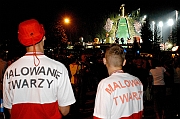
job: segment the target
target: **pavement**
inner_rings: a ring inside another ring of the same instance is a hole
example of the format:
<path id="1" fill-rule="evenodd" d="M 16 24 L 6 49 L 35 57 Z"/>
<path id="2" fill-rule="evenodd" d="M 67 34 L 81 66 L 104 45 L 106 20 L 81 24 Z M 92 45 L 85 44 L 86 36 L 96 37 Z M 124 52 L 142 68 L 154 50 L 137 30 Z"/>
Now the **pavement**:
<path id="1" fill-rule="evenodd" d="M 79 108 L 73 105 L 72 106 L 71 110 L 69 114 L 66 116 L 62 118 L 65 119 L 93 119 L 93 112 L 95 99 L 96 91 L 88 91 L 86 94 L 86 101 L 84 107 L 84 108 L 79 107 Z M 156 119 L 153 106 L 153 101 L 151 100 L 149 101 L 147 101 L 144 105 L 144 114 L 142 119 Z M 168 114 L 167 112 L 167 117 L 163 119 L 180 119 L 180 117 L 172 116 L 168 115 Z M 169 106 L 168 108 L 170 109 Z"/>

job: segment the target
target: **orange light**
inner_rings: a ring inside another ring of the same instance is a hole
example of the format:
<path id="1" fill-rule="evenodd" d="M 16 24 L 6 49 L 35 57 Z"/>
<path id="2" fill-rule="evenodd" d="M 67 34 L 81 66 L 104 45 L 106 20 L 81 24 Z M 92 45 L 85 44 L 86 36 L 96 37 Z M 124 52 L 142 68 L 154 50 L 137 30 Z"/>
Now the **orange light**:
<path id="1" fill-rule="evenodd" d="M 68 24 L 69 22 L 70 24 L 70 21 L 67 17 L 66 19 L 65 17 L 64 22 Z"/>

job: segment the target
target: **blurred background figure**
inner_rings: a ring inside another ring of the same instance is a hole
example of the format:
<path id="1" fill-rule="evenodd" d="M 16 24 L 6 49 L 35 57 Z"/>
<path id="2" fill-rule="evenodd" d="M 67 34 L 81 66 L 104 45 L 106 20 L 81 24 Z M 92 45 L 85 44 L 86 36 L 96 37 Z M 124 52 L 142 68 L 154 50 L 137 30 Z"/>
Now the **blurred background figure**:
<path id="1" fill-rule="evenodd" d="M 6 69 L 8 66 L 7 60 L 6 62 L 4 59 L 5 54 L 4 51 L 0 50 L 0 100 L 1 104 L 0 105 L 1 105 L 0 110 L 0 119 L 2 118 L 3 119 L 6 117 L 6 119 L 9 119 L 10 117 L 8 110 L 5 108 L 4 109 L 2 102 L 3 104 L 3 79 L 4 73 Z"/>
<path id="2" fill-rule="evenodd" d="M 149 73 L 151 77 L 152 81 L 152 86 L 153 96 L 154 106 L 154 110 L 156 114 L 156 118 L 159 119 L 163 119 L 164 117 L 164 113 L 166 105 L 165 101 L 166 97 L 166 89 L 164 77 L 164 73 L 165 73 L 169 76 L 170 75 L 162 65 L 163 65 L 162 62 L 161 63 L 159 59 L 155 59 L 155 57 L 152 61 L 152 66 Z"/>
<path id="3" fill-rule="evenodd" d="M 180 117 L 180 95 L 179 97 L 180 91 L 180 58 L 177 58 L 179 59 L 175 61 L 174 68 L 174 76 L 173 91 L 173 101 L 174 103 L 173 108 L 175 108 L 174 111 L 175 109 L 174 115 L 178 117 Z"/>

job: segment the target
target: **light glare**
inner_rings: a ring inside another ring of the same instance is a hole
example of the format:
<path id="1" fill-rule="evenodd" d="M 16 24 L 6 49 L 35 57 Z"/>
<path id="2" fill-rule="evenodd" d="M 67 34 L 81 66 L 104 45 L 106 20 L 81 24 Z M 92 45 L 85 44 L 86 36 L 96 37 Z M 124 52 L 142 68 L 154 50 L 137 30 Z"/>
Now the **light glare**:
<path id="1" fill-rule="evenodd" d="M 168 25 L 171 26 L 175 23 L 174 22 L 173 19 L 169 19 L 168 21 Z"/>
<path id="2" fill-rule="evenodd" d="M 64 21 L 65 23 L 69 23 L 71 21 L 67 18 L 65 18 Z"/>
<path id="3" fill-rule="evenodd" d="M 161 20 L 159 23 L 159 27 L 162 27 L 163 26 L 163 22 Z"/>

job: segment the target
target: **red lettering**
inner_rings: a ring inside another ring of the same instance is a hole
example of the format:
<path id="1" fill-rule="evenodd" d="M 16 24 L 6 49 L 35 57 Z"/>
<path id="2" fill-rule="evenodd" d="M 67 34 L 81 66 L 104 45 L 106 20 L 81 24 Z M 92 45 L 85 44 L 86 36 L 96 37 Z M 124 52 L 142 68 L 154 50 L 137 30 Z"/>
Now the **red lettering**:
<path id="1" fill-rule="evenodd" d="M 116 90 L 116 88 L 120 88 L 120 86 L 115 82 L 113 82 L 114 86 L 114 90 Z"/>
<path id="2" fill-rule="evenodd" d="M 122 103 L 123 104 L 130 101 L 131 100 L 135 100 L 133 99 L 139 100 L 143 97 L 142 96 L 143 91 L 139 91 L 137 92 L 133 92 L 120 95 L 119 98 Z M 114 100 L 116 105 L 118 105 L 118 99 L 117 101 L 118 97 L 114 97 L 113 100 Z"/>
<path id="3" fill-rule="evenodd" d="M 124 80 L 125 85 L 128 87 L 130 87 L 130 84 L 129 80 Z"/>
<path id="4" fill-rule="evenodd" d="M 126 86 L 123 86 L 120 81 L 118 81 L 120 86 L 122 87 L 120 88 L 126 88 Z"/>
<path id="5" fill-rule="evenodd" d="M 109 88 L 104 89 L 111 95 L 112 92 L 114 91 L 111 85 L 109 83 L 108 86 Z"/>
<path id="6" fill-rule="evenodd" d="M 133 80 L 124 80 L 125 85 L 128 87 L 132 86 L 133 87 L 138 85 L 142 85 L 143 84 L 139 81 L 135 79 Z"/>
<path id="7" fill-rule="evenodd" d="M 122 94 L 124 95 L 120 96 L 119 97 L 122 103 L 126 102 L 124 101 L 129 102 L 128 97 L 128 93 L 125 93 L 127 94 Z"/>
<path id="8" fill-rule="evenodd" d="M 113 98 L 115 101 L 116 106 L 117 104 L 117 100 L 115 100 L 119 97 L 115 97 Z"/>
<path id="9" fill-rule="evenodd" d="M 136 80 L 131 80 L 133 81 L 129 81 L 132 87 L 134 87 L 135 84 L 136 86 Z"/>
<path id="10" fill-rule="evenodd" d="M 133 97 L 131 93 L 129 93 L 129 100 L 133 100 Z"/>
<path id="11" fill-rule="evenodd" d="M 132 92 L 133 97 L 137 99 L 138 101 L 139 98 L 137 96 L 137 92 Z"/>

